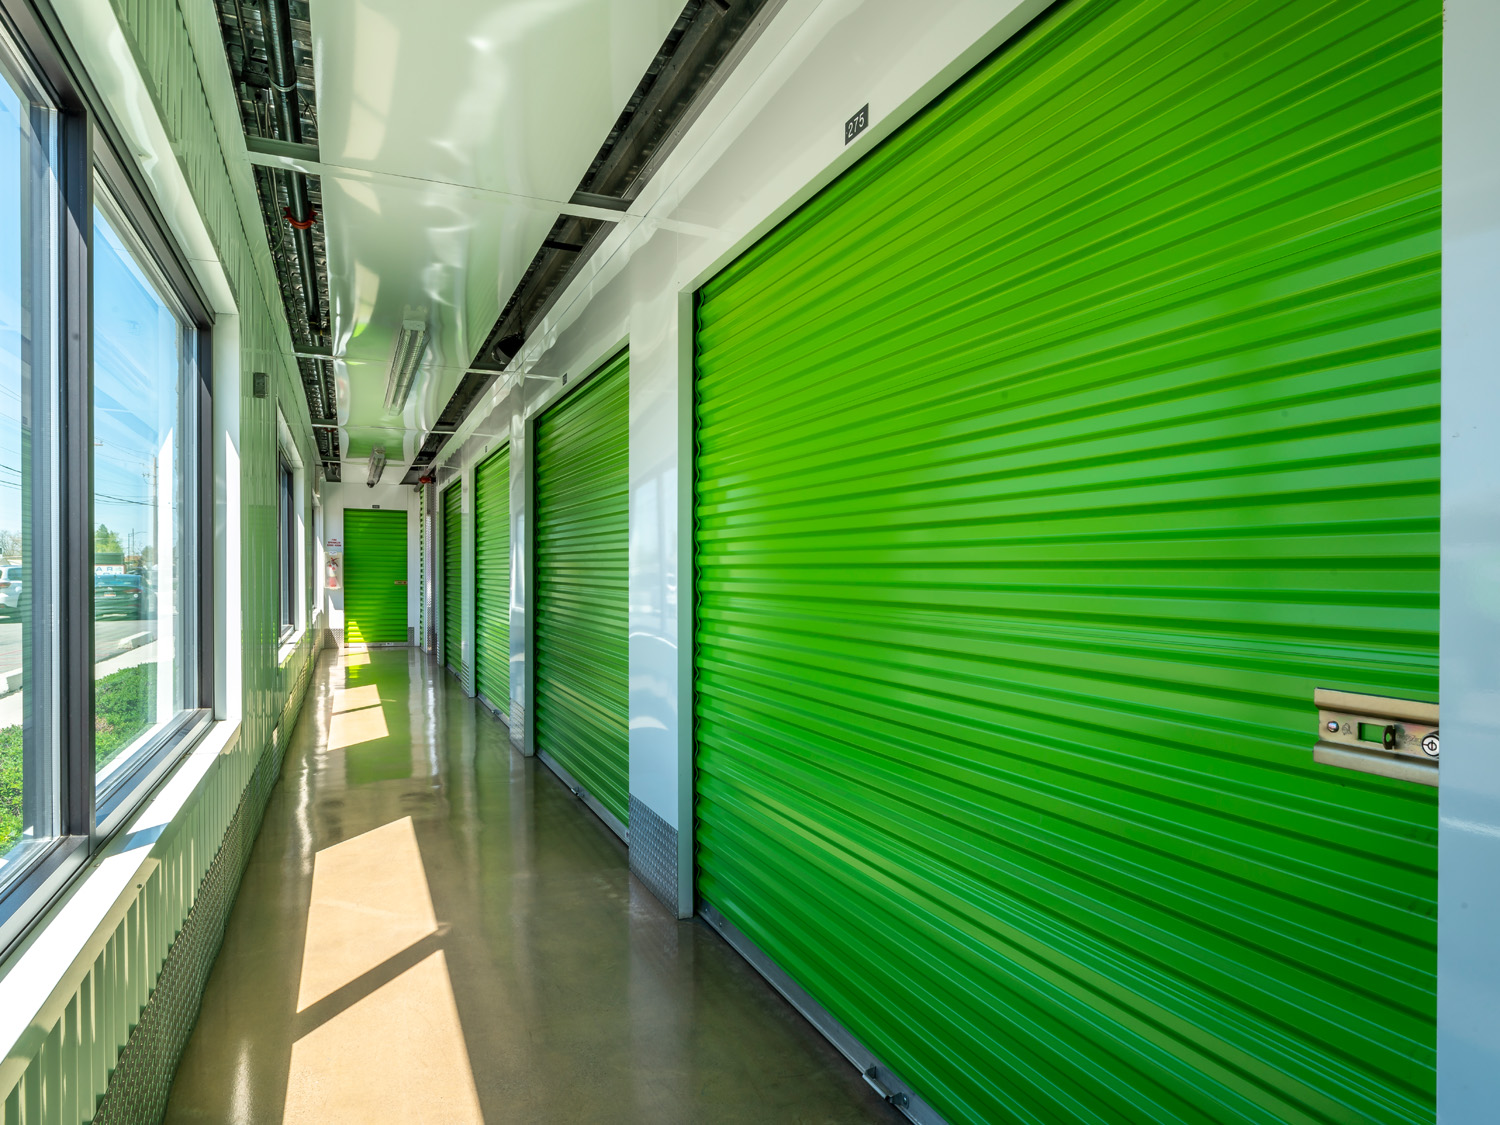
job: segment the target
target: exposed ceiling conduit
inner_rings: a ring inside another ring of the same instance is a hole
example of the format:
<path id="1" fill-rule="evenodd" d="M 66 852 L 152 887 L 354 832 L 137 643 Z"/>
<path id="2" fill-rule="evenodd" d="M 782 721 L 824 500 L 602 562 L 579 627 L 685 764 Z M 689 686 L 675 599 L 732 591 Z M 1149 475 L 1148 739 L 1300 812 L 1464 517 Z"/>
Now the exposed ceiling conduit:
<path id="1" fill-rule="evenodd" d="M 303 144 L 296 67 L 293 51 L 289 0 L 269 0 L 263 8 L 273 104 L 276 110 L 272 121 L 279 139 L 295 144 Z M 293 231 L 309 329 L 318 335 L 325 331 L 315 267 L 311 228 L 317 215 L 310 202 L 305 174 L 287 169 L 281 173 L 285 178 L 289 205 L 285 217 Z"/>
<path id="2" fill-rule="evenodd" d="M 320 183 L 318 177 L 257 165 L 252 171 L 310 418 L 319 461 L 329 481 L 341 480 L 339 432 L 326 424 L 336 415 L 337 391 L 327 343 L 329 301 L 325 298 L 326 264 L 320 220 Z M 311 29 L 302 0 L 216 0 L 223 42 L 247 138 L 299 144 L 315 150 L 318 141 L 310 49 Z"/>

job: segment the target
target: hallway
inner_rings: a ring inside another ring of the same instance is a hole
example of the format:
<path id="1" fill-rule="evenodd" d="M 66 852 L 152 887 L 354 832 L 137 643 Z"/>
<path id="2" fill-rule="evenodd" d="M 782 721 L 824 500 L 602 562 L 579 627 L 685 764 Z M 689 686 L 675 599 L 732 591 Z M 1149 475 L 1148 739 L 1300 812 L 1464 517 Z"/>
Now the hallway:
<path id="1" fill-rule="evenodd" d="M 701 920 L 677 921 L 628 873 L 625 846 L 541 764 L 512 751 L 502 723 L 465 696 L 454 678 L 417 650 L 391 647 L 360 654 L 323 653 L 238 896 L 172 1091 L 168 1122 L 892 1122 L 902 1120 L 866 1087 L 854 1069 Z"/>

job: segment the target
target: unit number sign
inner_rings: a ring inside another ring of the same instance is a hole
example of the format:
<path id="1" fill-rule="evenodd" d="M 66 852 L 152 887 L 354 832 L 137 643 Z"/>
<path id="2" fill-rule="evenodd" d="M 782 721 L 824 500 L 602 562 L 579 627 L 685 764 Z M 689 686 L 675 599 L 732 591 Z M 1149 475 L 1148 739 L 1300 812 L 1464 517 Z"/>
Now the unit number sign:
<path id="1" fill-rule="evenodd" d="M 849 143 L 865 130 L 869 123 L 869 107 L 868 102 L 846 121 L 844 133 L 845 145 Z"/>

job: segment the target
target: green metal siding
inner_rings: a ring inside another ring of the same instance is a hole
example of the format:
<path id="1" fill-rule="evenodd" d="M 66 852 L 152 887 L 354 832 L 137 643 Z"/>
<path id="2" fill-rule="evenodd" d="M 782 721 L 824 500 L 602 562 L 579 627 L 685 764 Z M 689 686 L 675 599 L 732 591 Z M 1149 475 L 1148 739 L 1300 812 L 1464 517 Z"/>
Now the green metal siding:
<path id="1" fill-rule="evenodd" d="M 475 614 L 476 693 L 509 715 L 510 649 L 510 581 L 511 577 L 509 511 L 510 466 L 509 445 L 479 464 L 475 474 Z"/>
<path id="2" fill-rule="evenodd" d="M 535 481 L 536 519 L 535 559 L 536 593 L 534 698 L 537 748 L 551 756 L 624 825 L 628 816 L 628 355 L 622 354 L 579 390 L 545 412 L 536 425 Z"/>
<path id="3" fill-rule="evenodd" d="M 697 321 L 695 718 L 698 890 L 951 1122 L 1431 1123 L 1434 1113 L 1436 790 L 1313 764 L 1315 686 L 1434 701 L 1437 690 L 1440 3 L 1436 2 L 1073 2 L 1055 7 L 701 289 Z"/>
<path id="4" fill-rule="evenodd" d="M 214 396 L 236 402 L 241 551 L 228 562 L 239 570 L 242 619 L 238 640 L 243 675 L 239 735 L 221 755 L 182 810 L 149 846 L 154 872 L 118 901 L 85 948 L 78 971 L 66 975 L 0 1065 L 0 1118 L 7 1124 L 35 1121 L 89 1121 L 156 981 L 176 935 L 205 909 L 200 893 L 206 872 L 224 846 L 237 809 L 254 807 L 256 817 L 267 794 L 260 788 L 268 764 L 273 781 L 279 750 L 271 738 L 274 728 L 291 731 L 321 639 L 322 617 L 313 618 L 291 657 L 279 660 L 276 467 L 278 402 L 304 465 L 317 461 L 272 261 L 249 165 L 227 140 L 243 132 L 234 90 L 224 79 L 223 42 L 213 4 L 110 0 L 119 22 L 120 61 L 139 70 L 177 160 L 234 297 L 237 313 L 240 373 L 216 371 Z M 251 371 L 270 372 L 275 396 L 253 397 Z M 161 1035 L 161 1057 L 172 1065 L 179 1031 Z M 82 38 L 71 25 L 57 28 L 81 45 Z M 63 17 L 76 21 L 76 5 L 66 5 Z"/>
<path id="5" fill-rule="evenodd" d="M 462 643 L 463 622 L 462 573 L 462 530 L 461 483 L 455 482 L 446 489 L 442 496 L 443 541 L 442 638 L 444 664 L 463 680 L 464 674 Z"/>
<path id="6" fill-rule="evenodd" d="M 406 643 L 408 639 L 407 602 L 407 513 L 403 511 L 346 509 L 344 513 L 344 587 L 345 641 L 349 643 Z"/>

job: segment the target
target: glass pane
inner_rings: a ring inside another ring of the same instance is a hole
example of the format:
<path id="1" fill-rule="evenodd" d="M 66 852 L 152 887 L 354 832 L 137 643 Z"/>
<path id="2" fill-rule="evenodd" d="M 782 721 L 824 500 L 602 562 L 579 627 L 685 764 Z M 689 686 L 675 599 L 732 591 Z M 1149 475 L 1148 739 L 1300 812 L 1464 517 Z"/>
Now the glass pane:
<path id="1" fill-rule="evenodd" d="M 278 467 L 280 553 L 281 621 L 283 633 L 288 633 L 295 625 L 294 608 L 294 536 L 292 526 L 292 474 L 283 462 Z"/>
<path id="2" fill-rule="evenodd" d="M 52 430 L 56 392 L 54 357 L 56 186 L 53 177 L 53 115 L 24 81 L 9 44 L 0 40 L 0 885 L 13 880 L 61 829 L 58 753 L 46 700 L 52 678 L 51 550 L 56 472 Z"/>
<path id="3" fill-rule="evenodd" d="M 191 664 L 184 649 L 189 582 L 183 467 L 187 462 L 184 384 L 187 332 L 127 235 L 128 229 L 120 215 L 100 209 L 94 215 L 94 615 L 95 703 L 94 724 L 96 783 L 102 799 L 127 775 L 134 756 L 186 707 Z"/>

